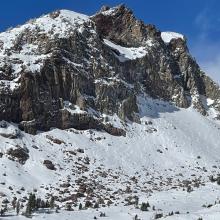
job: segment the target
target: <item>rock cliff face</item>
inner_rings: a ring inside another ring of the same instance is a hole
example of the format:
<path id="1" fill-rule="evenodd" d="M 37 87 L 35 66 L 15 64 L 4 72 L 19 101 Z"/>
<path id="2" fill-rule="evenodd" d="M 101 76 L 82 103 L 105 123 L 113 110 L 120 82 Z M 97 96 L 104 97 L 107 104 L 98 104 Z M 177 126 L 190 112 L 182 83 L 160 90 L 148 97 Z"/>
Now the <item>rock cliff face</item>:
<path id="1" fill-rule="evenodd" d="M 21 128 L 30 133 L 34 133 L 38 130 L 49 130 L 52 126 L 63 129 L 72 127 L 79 129 L 94 128 L 104 130 L 114 135 L 125 135 L 124 130 L 114 127 L 106 121 L 104 116 L 116 114 L 124 121 L 128 120 L 138 122 L 138 112 L 137 97 L 144 93 L 152 97 L 172 102 L 179 107 L 186 108 L 193 106 L 204 115 L 208 114 L 207 100 L 211 100 L 211 106 L 220 111 L 220 89 L 211 79 L 202 72 L 196 62 L 189 53 L 185 37 L 179 34 L 168 32 L 161 32 L 152 25 L 147 25 L 135 18 L 131 10 L 122 5 L 112 8 L 104 7 L 96 14 L 90 17 L 65 10 L 57 11 L 50 14 L 28 22 L 24 25 L 0 34 L 0 119 L 19 123 Z"/>

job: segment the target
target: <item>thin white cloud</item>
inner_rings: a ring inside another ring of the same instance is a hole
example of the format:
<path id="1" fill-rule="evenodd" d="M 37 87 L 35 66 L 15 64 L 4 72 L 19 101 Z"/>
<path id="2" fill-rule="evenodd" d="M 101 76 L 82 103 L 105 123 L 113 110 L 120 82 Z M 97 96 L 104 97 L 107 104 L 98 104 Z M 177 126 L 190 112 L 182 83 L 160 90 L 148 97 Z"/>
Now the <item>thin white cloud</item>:
<path id="1" fill-rule="evenodd" d="M 194 24 L 201 30 L 205 32 L 209 30 L 210 28 L 210 17 L 208 15 L 208 11 L 210 11 L 206 8 L 197 15 L 194 21 Z"/>
<path id="2" fill-rule="evenodd" d="M 202 39 L 204 40 L 198 40 L 191 49 L 191 52 L 196 59 L 200 66 L 203 71 L 207 73 L 207 75 L 208 75 L 220 85 L 220 41 L 218 42 L 212 42 Z"/>
<path id="3" fill-rule="evenodd" d="M 202 70 L 203 70 L 214 80 L 220 84 L 220 39 L 217 41 L 211 41 L 212 37 L 211 35 L 216 32 L 220 31 L 220 18 L 217 16 L 212 14 L 212 10 L 209 9 L 211 8 L 206 8 L 198 14 L 195 19 L 194 23 L 198 30 L 198 35 L 191 50 L 191 51 L 194 57 L 195 56 Z"/>
<path id="4" fill-rule="evenodd" d="M 212 60 L 201 62 L 200 65 L 203 70 L 215 81 L 220 85 L 220 54 L 219 56 Z"/>
<path id="5" fill-rule="evenodd" d="M 204 33 L 208 33 L 214 30 L 215 31 L 220 30 L 220 15 L 213 12 L 213 8 L 209 6 L 209 7 L 204 8 L 200 13 L 198 13 L 194 20 L 194 24 L 200 31 L 200 32 Z"/>

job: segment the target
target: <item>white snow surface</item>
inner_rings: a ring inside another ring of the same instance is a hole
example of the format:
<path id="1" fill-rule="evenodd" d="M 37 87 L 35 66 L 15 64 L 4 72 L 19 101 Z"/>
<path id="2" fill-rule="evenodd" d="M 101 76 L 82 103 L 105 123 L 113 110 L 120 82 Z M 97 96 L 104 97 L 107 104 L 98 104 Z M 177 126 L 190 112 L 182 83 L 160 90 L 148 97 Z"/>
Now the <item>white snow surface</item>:
<path id="1" fill-rule="evenodd" d="M 7 64 L 12 70 L 13 78 L 18 78 L 21 72 L 26 71 L 34 73 L 40 72 L 46 59 L 51 58 L 52 52 L 45 51 L 45 43 L 48 42 L 43 40 L 39 42 L 39 39 L 47 38 L 51 41 L 58 38 L 67 38 L 77 30 L 81 35 L 88 26 L 91 33 L 96 34 L 94 27 L 92 25 L 92 21 L 89 16 L 66 10 L 61 10 L 47 15 L 42 16 L 39 18 L 30 20 L 25 24 L 12 29 L 10 29 L 5 32 L 0 33 L 0 68 Z M 152 40 L 147 40 L 144 46 L 136 48 L 129 48 L 118 45 L 104 38 L 104 43 L 113 49 L 117 51 L 116 56 L 122 63 L 128 60 L 141 58 L 145 56 L 149 48 L 153 46 Z M 14 82 L 1 82 L 0 89 L 6 84 L 11 91 L 19 87 L 19 83 L 12 81 Z M 77 68 L 82 67 L 81 63 L 77 64 L 70 61 L 69 63 Z M 112 8 L 104 13 L 113 13 L 116 8 Z M 92 50 L 94 48 L 90 45 Z"/>
<path id="2" fill-rule="evenodd" d="M 220 149 L 219 147 L 220 123 L 211 118 L 205 117 L 192 108 L 182 109 L 176 107 L 169 103 L 149 98 L 143 95 L 138 97 L 138 103 L 141 119 L 141 124 L 133 123 L 124 124 L 116 115 L 108 118 L 125 129 L 127 133 L 126 137 L 115 137 L 101 131 L 90 130 L 80 131 L 73 129 L 62 130 L 56 129 L 33 136 L 22 132 L 17 139 L 10 139 L 0 135 L 0 152 L 4 154 L 0 161 L 0 184 L 0 192 L 11 198 L 16 195 L 19 199 L 36 189 L 37 196 L 43 197 L 50 193 L 61 196 L 55 189 L 68 180 L 71 185 L 69 191 L 61 195 L 66 197 L 72 194 L 77 187 L 74 181 L 83 176 L 93 179 L 96 173 L 96 186 L 102 184 L 109 187 L 109 191 L 97 189 L 95 191 L 108 198 L 117 190 L 125 190 L 127 186 L 131 187 L 132 192 L 119 194 L 116 207 L 102 208 L 98 211 L 94 210 L 66 212 L 62 210 L 60 214 L 35 214 L 34 219 L 68 219 L 87 220 L 99 215 L 99 211 L 105 211 L 109 220 L 118 220 L 133 219 L 135 214 L 144 219 L 153 219 L 156 213 L 162 213 L 167 216 L 170 211 L 180 211 L 179 215 L 170 216 L 163 219 L 197 219 L 201 216 L 205 219 L 220 219 L 220 206 L 214 204 L 220 197 L 220 186 L 215 183 L 211 183 L 208 178 L 209 175 L 217 175 L 220 167 L 219 162 Z M 24 165 L 9 159 L 6 151 L 17 146 L 28 148 L 30 157 Z M 141 212 L 132 206 L 124 207 L 121 202 L 130 195 L 138 195 L 141 201 L 149 201 L 151 207 L 149 212 Z M 183 180 L 193 180 L 199 178 L 202 184 L 191 193 L 187 193 L 185 187 L 180 185 Z M 16 130 L 16 125 L 8 124 L 1 129 L 1 133 L 7 134 Z M 77 167 L 82 165 L 88 156 L 90 160 L 87 171 L 80 173 Z M 48 170 L 43 164 L 43 160 L 52 160 L 57 170 Z M 85 153 L 78 153 L 74 156 L 67 152 L 78 150 L 78 148 L 83 149 Z M 209 204 L 215 205 L 209 209 L 202 206 Z M 65 101 L 65 107 L 69 108 L 72 104 Z M 132 176 L 138 179 L 136 183 L 131 181 Z M 24 219 L 20 215 L 10 219 Z M 102 177 L 101 172 L 107 172 L 107 177 Z M 53 142 L 57 138 L 61 143 Z M 21 187 L 25 187 L 25 191 L 20 191 Z M 157 210 L 151 210 L 154 204 Z M 119 176 L 115 179 L 110 176 Z M 11 191 L 8 186 L 13 187 Z M 5 198 L 0 196 L 0 200 Z"/>
<path id="3" fill-rule="evenodd" d="M 110 16 L 114 15 L 115 11 L 119 8 L 117 7 L 113 7 L 107 10 L 102 12 L 102 14 L 106 16 Z"/>
<path id="4" fill-rule="evenodd" d="M 51 14 L 45 15 L 39 18 L 31 20 L 24 25 L 11 29 L 5 32 L 0 33 L 0 66 L 6 61 L 11 64 L 14 71 L 13 75 L 17 76 L 22 71 L 23 65 L 28 71 L 35 72 L 39 72 L 42 66 L 43 62 L 46 58 L 50 57 L 51 53 L 43 54 L 40 50 L 40 44 L 33 41 L 33 43 L 27 42 L 19 42 L 19 39 L 23 36 L 30 34 L 34 38 L 41 35 L 41 36 L 45 35 L 52 40 L 58 38 L 65 38 L 69 36 L 76 29 L 81 31 L 84 24 L 90 20 L 88 16 L 71 11 L 65 10 L 61 10 L 52 14 L 58 14 L 53 18 Z M 13 50 L 17 43 L 23 46 L 18 50 Z M 9 54 L 8 51 L 12 51 Z"/>
<path id="5" fill-rule="evenodd" d="M 146 43 L 146 46 L 144 47 L 136 47 L 138 48 L 132 47 L 124 47 L 116 44 L 106 39 L 104 39 L 104 43 L 110 47 L 116 50 L 120 54 L 115 53 L 116 57 L 122 62 L 124 62 L 128 60 L 132 60 L 144 57 L 147 53 L 147 47 L 153 45 L 151 41 L 149 39 Z"/>
<path id="6" fill-rule="evenodd" d="M 46 132 L 39 132 L 34 136 L 20 131 L 16 124 L 1 122 L 0 131 L 0 175 L 0 204 L 7 196 L 10 200 L 15 196 L 21 199 L 35 190 L 38 197 L 47 198 L 49 193 L 64 199 L 74 193 L 79 188 L 75 181 L 86 176 L 85 183 L 95 180 L 94 192 L 105 197 L 105 203 L 110 199 L 114 192 L 118 192 L 117 199 L 111 207 L 103 207 L 98 210 L 90 209 L 79 212 L 75 207 L 73 213 L 61 210 L 59 214 L 55 213 L 49 214 L 35 213 L 32 219 L 42 219 L 89 220 L 99 216 L 100 210 L 107 214 L 106 220 L 126 220 L 133 219 L 136 213 L 142 220 L 153 219 L 156 213 L 163 213 L 164 217 L 160 219 L 172 220 L 177 219 L 181 220 L 185 219 L 196 220 L 200 217 L 209 220 L 220 219 L 220 205 L 214 203 L 220 199 L 220 186 L 209 181 L 209 175 L 219 175 L 220 161 L 220 122 L 214 119 L 220 113 L 212 108 L 213 100 L 204 98 L 204 102 L 209 110 L 209 117 L 204 117 L 192 108 L 184 109 L 178 108 L 170 103 L 152 99 L 142 94 L 138 99 L 138 104 L 140 115 L 140 124 L 130 122 L 124 123 L 116 116 L 103 115 L 107 122 L 117 127 L 123 128 L 126 132 L 126 137 L 118 137 L 112 136 L 102 131 L 90 130 L 80 131 L 73 129 L 62 130 L 56 129 Z M 14 61 L 22 61 L 29 70 L 33 72 L 41 70 L 42 62 L 51 54 L 43 54 L 39 52 L 39 46 L 31 43 L 25 43 L 20 50 L 7 55 L 7 51 L 11 50 L 19 36 L 26 32 L 35 32 L 39 34 L 45 34 L 51 38 L 63 38 L 76 29 L 82 34 L 85 22 L 89 22 L 88 16 L 65 10 L 61 10 L 59 15 L 54 17 L 47 15 L 31 21 L 24 25 L 0 34 L 0 68 L 6 59 L 9 63 L 13 63 L 12 67 L 17 78 L 11 81 L 0 80 L 0 89 L 5 86 L 10 90 L 15 90 L 18 86 L 19 73 L 22 69 L 22 64 Z M 151 41 L 146 42 L 146 46 L 135 48 L 122 47 L 104 38 L 106 45 L 117 51 L 115 55 L 121 62 L 140 58 L 146 56 L 147 48 L 153 45 Z M 137 195 L 141 201 L 149 201 L 151 207 L 149 212 L 142 212 L 132 206 L 124 206 L 124 199 L 131 195 Z M 29 152 L 29 158 L 23 165 L 11 158 L 8 154 L 8 149 L 23 148 Z M 169 43 L 174 38 L 184 39 L 183 35 L 172 32 L 162 32 L 161 36 L 165 43 Z M 76 105 L 65 100 L 64 107 L 72 114 L 86 113 Z M 196 183 L 196 178 L 202 183 L 198 188 L 194 187 L 191 193 L 186 192 L 186 188 L 182 182 L 187 180 Z M 9 204 L 9 217 L 3 219 L 27 219 L 22 216 L 16 216 Z M 56 170 L 49 170 L 43 165 L 44 160 L 51 160 L 55 166 Z M 71 183 L 68 191 L 56 190 L 65 182 Z M 102 13 L 108 15 L 114 13 L 114 8 Z M 181 212 L 172 216 L 167 216 L 172 210 Z M 124 192 L 129 185 L 131 193 Z M 78 68 L 82 64 L 71 63 Z M 209 208 L 203 207 L 210 204 L 214 205 Z M 104 190 L 101 186 L 106 186 L 109 190 Z M 97 79 L 95 83 L 100 83 L 101 79 Z M 85 152 L 78 152 L 79 147 Z M 152 210 L 152 206 L 156 206 L 156 210 Z M 79 200 L 84 204 L 85 200 Z M 102 176 L 105 172 L 107 177 Z M 65 205 L 58 203 L 61 207 Z M 91 114 L 95 113 L 90 109 Z M 83 171 L 79 170 L 86 167 Z"/>
<path id="7" fill-rule="evenodd" d="M 161 32 L 161 36 L 163 41 L 166 43 L 170 43 L 170 42 L 172 39 L 176 39 L 181 38 L 179 39 L 184 39 L 184 36 L 182 34 L 174 32 Z"/>
<path id="8" fill-rule="evenodd" d="M 197 220 L 200 218 L 207 220 L 219 220 L 220 205 L 218 204 L 212 207 L 208 208 L 200 208 L 200 210 L 193 213 L 193 214 L 189 213 L 185 213 L 175 214 L 172 216 L 168 216 L 170 210 L 178 210 L 174 208 L 180 208 L 176 204 L 176 199 L 181 199 L 181 203 L 182 207 L 185 207 L 187 202 L 189 202 L 189 207 L 191 203 L 190 196 L 178 196 L 182 193 L 172 193 L 173 198 L 168 194 L 164 194 L 159 195 L 155 204 L 160 203 L 162 208 L 164 206 L 163 203 L 171 202 L 170 206 L 167 206 L 165 213 L 159 210 L 153 211 L 151 209 L 147 212 L 143 212 L 130 206 L 126 207 L 126 206 L 111 207 L 107 208 L 102 208 L 95 210 L 90 209 L 81 211 L 76 210 L 74 211 L 61 211 L 57 214 L 50 210 L 50 214 L 42 213 L 38 213 L 33 215 L 32 219 L 40 220 L 44 219 L 51 220 L 92 220 L 95 216 L 99 219 L 114 220 L 133 220 L 136 214 L 140 218 L 138 219 L 145 220 L 151 220 L 155 219 L 155 214 L 163 213 L 163 217 L 158 219 L 175 220 Z M 25 220 L 28 218 L 21 216 L 13 216 L 15 217 L 9 216 L 11 217 L 5 217 L 2 219 L 12 220 L 10 219 L 17 220 Z M 201 196 L 200 191 L 196 191 L 194 196 L 196 196 L 196 203 L 200 206 L 199 200 L 201 200 L 200 196 Z M 107 217 L 101 218 L 99 216 L 101 212 L 105 213 Z M 196 207 L 193 206 L 191 209 L 196 211 Z M 201 193 L 209 193 L 209 191 L 205 191 Z M 11 214 L 14 215 L 13 211 Z M 166 198 L 163 197 L 166 196 Z"/>
<path id="9" fill-rule="evenodd" d="M 9 49 L 14 45 L 14 41 L 18 35 L 22 33 L 25 30 L 32 31 L 36 31 L 37 29 L 38 33 L 41 33 L 50 34 L 51 37 L 59 37 L 61 38 L 66 36 L 66 34 L 69 34 L 69 29 L 73 28 L 77 28 L 81 25 L 89 20 L 89 17 L 85 15 L 71 11 L 65 10 L 60 10 L 58 16 L 54 18 L 49 14 L 36 19 L 31 20 L 24 25 L 12 29 L 2 33 L 0 33 L 0 40 L 3 44 L 3 48 L 5 49 Z"/>

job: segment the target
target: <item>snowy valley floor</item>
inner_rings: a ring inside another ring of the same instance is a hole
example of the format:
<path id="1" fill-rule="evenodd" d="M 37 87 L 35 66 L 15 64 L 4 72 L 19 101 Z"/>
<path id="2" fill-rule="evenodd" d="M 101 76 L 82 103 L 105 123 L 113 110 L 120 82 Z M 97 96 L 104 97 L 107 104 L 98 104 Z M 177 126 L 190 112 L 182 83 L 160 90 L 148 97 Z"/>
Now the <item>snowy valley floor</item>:
<path id="1" fill-rule="evenodd" d="M 138 217 L 138 219 L 145 220 L 151 220 L 155 219 L 155 214 L 163 214 L 163 217 L 158 219 L 177 220 L 196 220 L 200 219 L 207 220 L 216 220 L 220 219 L 220 204 L 213 205 L 212 207 L 201 207 L 205 205 L 213 204 L 216 199 L 220 198 L 220 192 L 219 187 L 215 185 L 210 184 L 203 188 L 196 190 L 192 193 L 188 193 L 174 190 L 165 192 L 157 193 L 147 199 L 151 205 L 155 205 L 156 209 L 154 212 L 150 206 L 149 211 L 145 212 L 141 211 L 137 209 L 132 206 L 124 206 L 120 205 L 116 207 L 104 208 L 96 209 L 98 210 L 91 209 L 79 211 L 60 211 L 59 213 L 43 214 L 34 214 L 32 218 L 38 220 L 44 219 L 53 220 L 91 220 L 97 217 L 97 219 L 116 220 L 133 220 L 136 214 Z M 19 220 L 25 220 L 29 218 L 21 216 L 15 216 L 15 213 L 11 212 L 13 213 L 9 213 L 9 217 L 0 218 L 2 220 L 6 219 Z M 106 217 L 99 217 L 101 211 L 106 214 Z M 174 215 L 168 216 L 171 211 L 174 211 Z M 175 212 L 180 212 L 176 215 Z"/>

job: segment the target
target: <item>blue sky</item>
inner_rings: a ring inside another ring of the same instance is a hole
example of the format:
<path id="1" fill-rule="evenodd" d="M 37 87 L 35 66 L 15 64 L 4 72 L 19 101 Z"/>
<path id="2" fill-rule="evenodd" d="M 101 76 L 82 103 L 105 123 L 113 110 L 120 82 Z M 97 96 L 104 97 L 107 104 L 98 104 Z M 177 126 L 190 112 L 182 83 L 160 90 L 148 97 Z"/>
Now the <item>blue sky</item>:
<path id="1" fill-rule="evenodd" d="M 162 31 L 174 31 L 182 33 L 187 37 L 191 53 L 195 56 L 202 68 L 207 71 L 210 75 L 220 83 L 220 4 L 220 0 L 126 0 L 122 1 L 114 0 L 1 0 L 0 15 L 0 31 L 3 31 L 9 27 L 12 27 L 23 23 L 31 18 L 37 17 L 57 9 L 67 9 L 83 13 L 90 15 L 96 12 L 103 5 L 108 5 L 113 6 L 124 3 L 134 11 L 135 15 L 146 23 L 153 23 Z"/>

